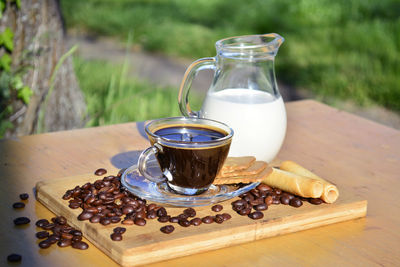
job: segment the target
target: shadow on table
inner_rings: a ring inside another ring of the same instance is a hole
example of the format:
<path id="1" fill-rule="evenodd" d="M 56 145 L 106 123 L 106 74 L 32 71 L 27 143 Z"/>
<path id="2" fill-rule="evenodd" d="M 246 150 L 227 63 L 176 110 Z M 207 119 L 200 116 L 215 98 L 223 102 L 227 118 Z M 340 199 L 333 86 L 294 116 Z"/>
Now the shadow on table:
<path id="1" fill-rule="evenodd" d="M 120 153 L 115 155 L 111 158 L 111 162 L 113 166 L 119 169 L 122 169 L 127 168 L 137 163 L 139 156 L 142 151 L 140 150 L 133 150 L 135 151 L 131 151 Z"/>
<path id="2" fill-rule="evenodd" d="M 140 134 L 143 137 L 148 140 L 148 139 L 147 135 L 145 131 L 145 127 L 147 123 L 144 121 L 139 121 L 141 122 L 136 122 L 136 126 L 137 130 Z"/>

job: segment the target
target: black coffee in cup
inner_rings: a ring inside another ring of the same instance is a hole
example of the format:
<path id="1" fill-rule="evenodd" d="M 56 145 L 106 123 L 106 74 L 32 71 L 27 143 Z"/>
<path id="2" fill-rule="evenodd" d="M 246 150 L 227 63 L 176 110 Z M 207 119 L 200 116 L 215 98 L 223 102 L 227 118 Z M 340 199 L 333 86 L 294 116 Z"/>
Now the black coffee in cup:
<path id="1" fill-rule="evenodd" d="M 143 151 L 139 157 L 138 164 L 138 171 L 147 179 L 156 183 L 165 182 L 174 192 L 186 195 L 196 195 L 206 191 L 213 182 L 227 157 L 232 139 L 233 131 L 229 126 L 220 122 L 212 120 L 199 118 L 177 117 L 154 120 L 145 127 L 146 133 L 152 146 Z M 147 171 L 147 163 L 151 155 L 154 155 L 159 163 L 162 175 L 155 177 Z"/>
<path id="2" fill-rule="evenodd" d="M 189 126 L 191 125 L 178 125 L 170 126 L 156 130 L 154 134 L 170 141 L 176 142 L 175 147 L 173 143 L 165 144 L 161 144 L 162 149 L 155 155 L 158 161 L 161 169 L 169 181 L 169 184 L 173 189 L 174 185 L 181 187 L 197 189 L 206 188 L 213 182 L 223 163 L 229 151 L 230 142 L 217 146 L 183 146 L 181 142 L 185 142 L 189 141 L 195 144 L 199 143 L 212 141 L 220 139 L 228 135 L 228 133 L 216 128 L 207 126 Z M 169 179 L 169 174 L 172 177 Z"/>

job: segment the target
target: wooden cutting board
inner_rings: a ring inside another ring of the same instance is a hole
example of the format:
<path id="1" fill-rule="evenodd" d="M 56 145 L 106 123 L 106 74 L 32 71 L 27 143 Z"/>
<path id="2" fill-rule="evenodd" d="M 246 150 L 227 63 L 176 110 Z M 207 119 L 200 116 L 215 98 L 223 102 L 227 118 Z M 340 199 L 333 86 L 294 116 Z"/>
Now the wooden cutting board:
<path id="1" fill-rule="evenodd" d="M 57 215 L 61 215 L 67 218 L 69 224 L 81 230 L 88 240 L 118 263 L 125 266 L 140 265 L 179 257 L 230 246 L 265 238 L 303 230 L 365 216 L 367 209 L 367 201 L 359 198 L 339 186 L 340 196 L 335 204 L 323 204 L 315 206 L 305 202 L 300 208 L 282 205 L 272 205 L 264 213 L 264 218 L 259 220 L 253 220 L 245 216 L 241 216 L 232 210 L 231 203 L 234 199 L 221 203 L 224 208 L 220 213 L 228 212 L 233 218 L 221 224 L 203 224 L 196 227 L 192 226 L 185 228 L 173 223 L 175 231 L 168 235 L 159 231 L 161 227 L 168 224 L 161 223 L 156 220 L 147 220 L 146 226 L 123 226 L 127 228 L 122 241 L 111 241 L 110 235 L 116 226 L 121 226 L 121 223 L 105 226 L 76 219 L 81 209 L 72 210 L 68 206 L 68 201 L 61 199 L 65 191 L 79 185 L 99 179 L 92 174 L 88 174 L 40 182 L 36 186 L 38 200 Z M 212 206 L 196 207 L 197 217 L 218 214 L 210 210 Z M 168 214 L 174 216 L 183 212 L 183 208 L 166 207 Z"/>

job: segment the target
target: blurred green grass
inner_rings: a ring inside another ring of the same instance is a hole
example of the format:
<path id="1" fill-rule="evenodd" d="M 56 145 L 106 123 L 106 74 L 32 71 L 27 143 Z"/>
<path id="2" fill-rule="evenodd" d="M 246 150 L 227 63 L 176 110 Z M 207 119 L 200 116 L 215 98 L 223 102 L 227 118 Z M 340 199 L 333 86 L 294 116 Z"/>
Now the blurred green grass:
<path id="1" fill-rule="evenodd" d="M 127 64 L 115 65 L 104 61 L 96 60 L 87 61 L 75 56 L 74 65 L 78 80 L 86 101 L 90 120 L 87 122 L 87 126 L 95 126 L 112 124 L 135 121 L 141 121 L 163 117 L 180 116 L 180 112 L 177 102 L 177 89 L 169 87 L 156 87 L 148 82 L 126 77 L 127 75 L 129 66 Z M 194 106 L 200 106 L 199 99 L 195 93 L 192 100 Z"/>
<path id="2" fill-rule="evenodd" d="M 85 0 L 61 0 L 62 8 L 68 28 L 100 35 L 113 36 L 125 41 L 129 32 L 134 32 L 135 42 L 150 51 L 158 51 L 171 55 L 195 58 L 215 55 L 214 43 L 219 39 L 234 35 L 276 32 L 284 36 L 286 40 L 279 53 L 276 61 L 277 77 L 290 85 L 311 90 L 321 101 L 328 101 L 332 98 L 339 99 L 349 99 L 360 105 L 377 104 L 400 113 L 400 2 L 395 0 L 339 0 L 335 1 L 323 0 L 279 0 L 257 1 L 225 0 L 175 0 L 171 1 L 155 0 Z"/>

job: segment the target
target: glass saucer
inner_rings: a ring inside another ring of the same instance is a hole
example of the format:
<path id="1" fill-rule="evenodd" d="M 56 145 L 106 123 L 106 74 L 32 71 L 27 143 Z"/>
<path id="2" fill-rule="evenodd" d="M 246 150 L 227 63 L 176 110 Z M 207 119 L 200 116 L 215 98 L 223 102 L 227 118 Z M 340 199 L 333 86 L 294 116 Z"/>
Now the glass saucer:
<path id="1" fill-rule="evenodd" d="M 199 195 L 191 196 L 181 195 L 173 192 L 164 181 L 157 183 L 155 183 L 144 178 L 139 172 L 135 164 L 124 171 L 121 178 L 121 182 L 126 189 L 138 197 L 151 201 L 175 206 L 186 207 L 193 207 L 209 205 L 230 199 L 249 191 L 257 186 L 259 182 L 247 184 L 242 186 L 236 185 L 211 185 L 207 191 Z M 157 177 L 161 173 L 157 161 L 153 160 L 148 162 L 148 171 Z"/>

